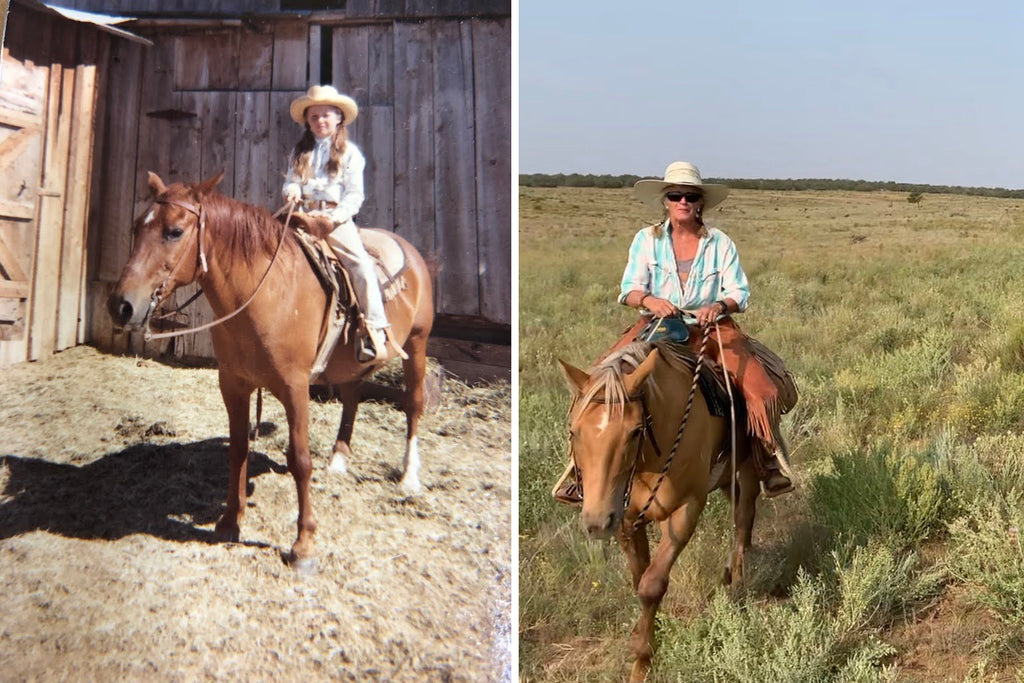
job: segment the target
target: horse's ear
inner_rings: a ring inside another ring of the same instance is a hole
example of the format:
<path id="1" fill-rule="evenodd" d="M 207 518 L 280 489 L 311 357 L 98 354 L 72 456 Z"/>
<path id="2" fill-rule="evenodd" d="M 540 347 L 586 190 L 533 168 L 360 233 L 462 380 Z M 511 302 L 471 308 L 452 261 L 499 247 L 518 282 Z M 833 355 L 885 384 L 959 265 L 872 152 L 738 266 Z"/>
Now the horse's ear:
<path id="1" fill-rule="evenodd" d="M 559 365 L 571 393 L 575 395 L 581 393 L 583 388 L 590 379 L 590 376 L 584 371 L 558 359 Z"/>
<path id="2" fill-rule="evenodd" d="M 202 182 L 196 187 L 199 195 L 202 196 L 209 194 L 217 187 L 224 177 L 225 173 L 222 171 L 221 173 Z"/>
<path id="3" fill-rule="evenodd" d="M 653 370 L 659 357 L 659 351 L 655 348 L 650 353 L 640 364 L 635 370 L 624 377 L 625 386 L 628 394 L 635 394 Z"/>
<path id="4" fill-rule="evenodd" d="M 148 186 L 154 198 L 166 191 L 166 187 L 162 180 L 158 175 L 151 171 L 148 171 Z"/>

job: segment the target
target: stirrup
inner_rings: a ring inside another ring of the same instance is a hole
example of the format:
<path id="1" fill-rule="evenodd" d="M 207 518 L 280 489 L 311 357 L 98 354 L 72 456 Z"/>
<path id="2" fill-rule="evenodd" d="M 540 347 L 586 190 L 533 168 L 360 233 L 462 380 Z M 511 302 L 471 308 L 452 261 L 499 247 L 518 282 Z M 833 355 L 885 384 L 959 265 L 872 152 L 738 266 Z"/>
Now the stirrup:
<path id="1" fill-rule="evenodd" d="M 360 362 L 369 362 L 379 358 L 382 354 L 386 353 L 384 335 L 384 330 L 366 327 L 366 335 L 360 338 L 358 353 L 358 358 Z"/>
<path id="2" fill-rule="evenodd" d="M 583 500 L 582 490 L 577 484 L 577 478 L 574 463 L 570 461 L 562 475 L 552 489 L 551 493 L 557 502 L 569 505 L 581 505 Z"/>
<path id="3" fill-rule="evenodd" d="M 778 470 L 771 470 L 767 479 L 760 482 L 760 487 L 763 495 L 767 498 L 772 498 L 794 491 L 796 487 L 790 478 L 782 473 Z M 768 487 L 767 481 L 774 478 L 777 484 L 771 488 Z"/>

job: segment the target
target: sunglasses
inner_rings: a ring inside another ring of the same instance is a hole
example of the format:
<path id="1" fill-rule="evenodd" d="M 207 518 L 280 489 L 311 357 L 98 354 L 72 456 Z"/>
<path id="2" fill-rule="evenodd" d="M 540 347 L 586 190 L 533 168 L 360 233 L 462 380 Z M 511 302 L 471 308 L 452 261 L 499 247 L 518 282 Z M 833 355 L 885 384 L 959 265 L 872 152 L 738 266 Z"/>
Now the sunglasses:
<path id="1" fill-rule="evenodd" d="M 699 192 L 669 192 L 664 195 L 669 201 L 674 203 L 684 199 L 690 204 L 694 204 L 702 198 L 702 194 Z"/>

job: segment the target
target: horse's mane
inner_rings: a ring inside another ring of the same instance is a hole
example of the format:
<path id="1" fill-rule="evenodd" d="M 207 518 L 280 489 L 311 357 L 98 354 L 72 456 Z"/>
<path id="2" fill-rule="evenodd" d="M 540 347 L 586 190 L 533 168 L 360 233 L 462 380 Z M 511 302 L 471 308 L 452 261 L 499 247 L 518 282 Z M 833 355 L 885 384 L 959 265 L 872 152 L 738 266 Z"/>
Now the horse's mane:
<path id="1" fill-rule="evenodd" d="M 581 395 L 574 401 L 570 411 L 571 416 L 577 408 L 581 408 L 600 396 L 600 400 L 609 405 L 612 411 L 621 412 L 628 398 L 625 385 L 624 377 L 635 370 L 647 357 L 654 347 L 650 342 L 634 342 L 610 355 L 590 370 L 590 380 Z"/>
<path id="2" fill-rule="evenodd" d="M 247 265 L 251 266 L 256 255 L 262 253 L 268 257 L 272 256 L 281 238 L 283 227 L 262 207 L 251 205 L 214 192 L 203 197 L 202 204 L 208 214 L 207 228 L 211 236 L 224 251 L 224 256 L 227 261 L 232 261 L 239 257 L 244 258 Z M 284 230 L 285 240 L 295 240 L 291 230 Z"/>

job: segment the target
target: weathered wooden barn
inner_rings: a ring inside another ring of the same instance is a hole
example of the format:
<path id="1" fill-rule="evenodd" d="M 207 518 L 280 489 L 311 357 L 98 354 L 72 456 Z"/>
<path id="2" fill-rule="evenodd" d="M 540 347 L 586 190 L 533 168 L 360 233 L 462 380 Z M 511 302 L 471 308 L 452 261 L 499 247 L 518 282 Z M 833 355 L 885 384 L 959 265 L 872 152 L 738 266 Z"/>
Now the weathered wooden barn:
<path id="1" fill-rule="evenodd" d="M 215 4 L 193 0 L 57 0 L 68 8 L 135 18 L 119 26 L 152 42 L 152 47 L 128 40 L 109 39 L 95 60 L 96 91 L 89 191 L 68 191 L 68 197 L 88 208 L 87 230 L 82 231 L 85 258 L 75 339 L 107 349 L 182 356 L 213 357 L 208 333 L 148 344 L 112 330 L 103 304 L 131 250 L 131 220 L 147 206 L 146 171 L 153 170 L 167 181 L 194 181 L 225 171 L 221 192 L 273 209 L 278 208 L 287 154 L 302 131 L 288 116 L 287 104 L 313 83 L 331 83 L 357 100 L 361 111 L 349 134 L 367 155 L 367 198 L 356 222 L 395 230 L 442 263 L 435 296 L 438 321 L 431 351 L 455 371 L 471 376 L 507 376 L 511 358 L 511 118 L 510 2 L 489 0 L 230 0 Z M 211 320 L 212 312 L 204 303 L 189 308 L 190 325 Z M 31 359 L 50 351 L 42 337 Z M 85 215 L 81 205 L 74 205 L 70 219 Z M 19 360 L 15 350 L 3 354 L 7 363 Z M 50 186 L 40 183 L 43 209 Z M 17 43 L 13 13 L 9 42 Z M 30 329 L 36 322 L 31 310 L 25 319 Z M 27 347 L 36 348 L 35 335 L 28 334 Z"/>

